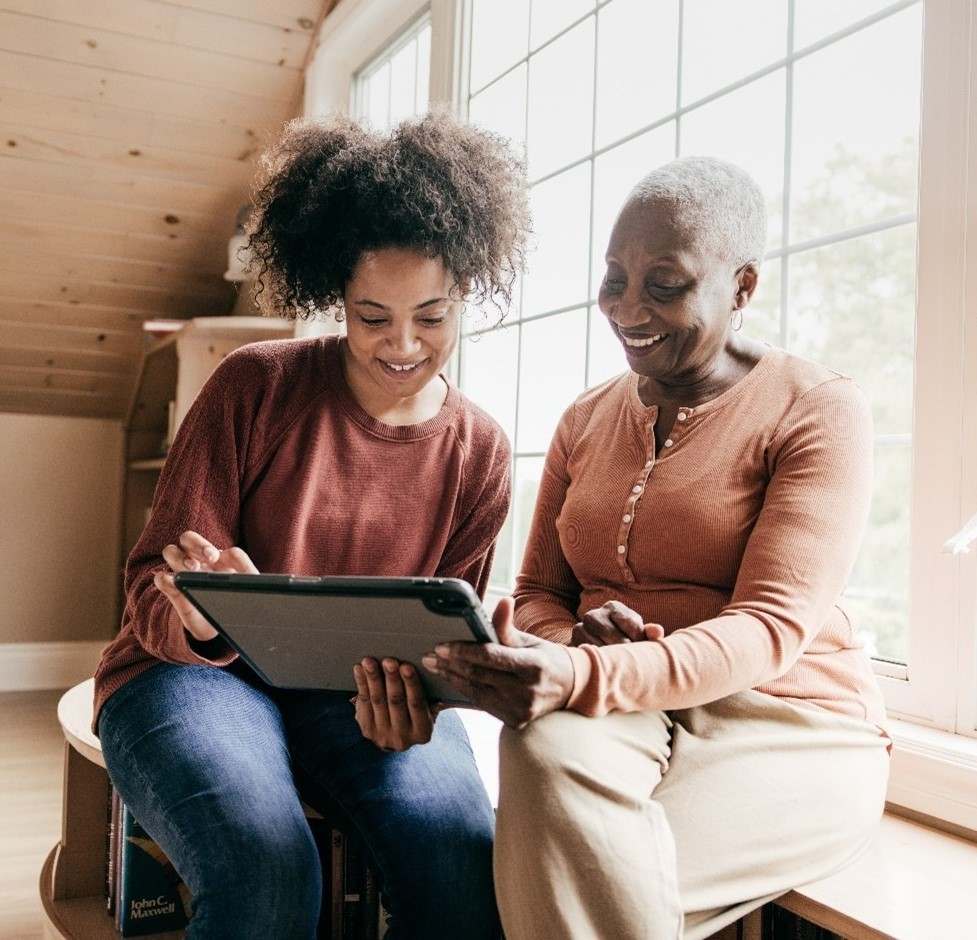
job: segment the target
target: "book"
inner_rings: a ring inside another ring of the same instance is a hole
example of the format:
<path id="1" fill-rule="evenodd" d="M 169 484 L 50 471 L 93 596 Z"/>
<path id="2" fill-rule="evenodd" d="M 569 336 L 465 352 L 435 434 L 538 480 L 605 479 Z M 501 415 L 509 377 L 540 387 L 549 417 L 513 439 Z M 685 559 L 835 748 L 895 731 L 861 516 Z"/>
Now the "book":
<path id="1" fill-rule="evenodd" d="M 798 915 L 775 904 L 764 905 L 762 923 L 762 940 L 842 940 L 837 934 L 808 921 Z"/>
<path id="2" fill-rule="evenodd" d="M 114 916 L 117 928 L 123 937 L 133 937 L 180 929 L 187 925 L 192 911 L 190 892 L 160 848 L 139 823 L 125 804 L 120 801 L 121 812 L 117 827 L 117 846 L 114 870 L 115 890 L 115 907 Z"/>
<path id="3" fill-rule="evenodd" d="M 117 891 L 117 884 L 116 871 L 118 860 L 118 828 L 120 824 L 121 812 L 121 800 L 114 786 L 110 788 L 110 795 L 106 836 L 106 875 L 105 884 L 107 913 L 114 919 Z"/>
<path id="4" fill-rule="evenodd" d="M 341 933 L 336 933 L 337 926 L 341 932 L 341 921 L 334 925 L 333 918 L 334 907 L 332 882 L 333 860 L 333 835 L 334 831 L 329 822 L 320 816 L 307 814 L 307 821 L 314 839 L 319 858 L 322 882 L 322 898 L 316 936 L 320 940 L 331 940 L 334 936 L 341 937 Z"/>
<path id="5" fill-rule="evenodd" d="M 380 897 L 379 880 L 374 869 L 368 865 L 363 851 L 358 844 L 340 829 L 332 827 L 326 821 L 309 819 L 319 849 L 323 873 L 323 897 L 318 936 L 322 940 L 380 940 L 386 932 L 387 913 Z"/>
<path id="6" fill-rule="evenodd" d="M 343 898 L 343 940 L 367 940 L 368 936 L 365 914 L 365 897 L 366 885 L 365 870 L 359 845 L 347 837 L 345 843 Z"/>
<path id="7" fill-rule="evenodd" d="M 370 865 L 363 864 L 363 927 L 362 940 L 379 940 L 381 923 L 381 907 L 376 873 Z"/>
<path id="8" fill-rule="evenodd" d="M 328 899 L 330 907 L 330 920 L 331 930 L 330 935 L 333 940 L 342 940 L 344 927 L 344 898 L 346 837 L 341 830 L 333 828 L 331 832 L 331 850 L 329 892 L 327 897 L 325 889 L 323 903 Z"/>

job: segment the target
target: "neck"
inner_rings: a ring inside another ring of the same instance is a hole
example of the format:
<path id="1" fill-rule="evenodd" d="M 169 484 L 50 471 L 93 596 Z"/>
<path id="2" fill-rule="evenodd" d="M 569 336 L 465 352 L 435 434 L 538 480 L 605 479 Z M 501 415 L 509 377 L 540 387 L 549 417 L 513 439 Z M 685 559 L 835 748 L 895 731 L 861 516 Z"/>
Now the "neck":
<path id="1" fill-rule="evenodd" d="M 414 395 L 402 398 L 390 395 L 359 371 L 351 361 L 345 342 L 340 343 L 343 376 L 353 397 L 360 406 L 375 419 L 392 426 L 404 426 L 422 423 L 435 417 L 443 405 L 448 393 L 447 382 L 439 375 Z"/>
<path id="2" fill-rule="evenodd" d="M 709 363 L 707 368 L 691 371 L 672 382 L 665 382 L 646 376 L 639 376 L 637 388 L 640 399 L 647 405 L 655 404 L 694 407 L 715 399 L 746 377 L 763 355 L 763 344 L 738 334 L 724 349 L 722 353 Z"/>
<path id="3" fill-rule="evenodd" d="M 448 387 L 445 381 L 439 376 L 416 395 L 405 399 L 363 401 L 354 389 L 354 395 L 359 403 L 371 416 L 384 423 L 393 426 L 404 426 L 418 424 L 433 418 L 438 414 L 447 396 Z"/>

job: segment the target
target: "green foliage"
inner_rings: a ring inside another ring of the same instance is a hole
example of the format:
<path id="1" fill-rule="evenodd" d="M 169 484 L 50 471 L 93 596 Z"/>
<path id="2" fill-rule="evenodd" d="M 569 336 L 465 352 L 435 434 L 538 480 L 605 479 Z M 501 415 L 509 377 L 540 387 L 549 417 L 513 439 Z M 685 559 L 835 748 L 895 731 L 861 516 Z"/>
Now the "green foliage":
<path id="1" fill-rule="evenodd" d="M 909 512 L 915 310 L 916 226 L 913 220 L 787 256 L 784 274 L 788 279 L 788 346 L 793 351 L 853 377 L 871 401 L 876 433 L 887 437 L 876 449 L 875 491 L 867 535 L 849 587 L 849 599 L 859 613 L 867 645 L 883 658 L 906 662 L 908 626 Z M 814 187 L 793 205 L 791 229 L 818 238 L 914 211 L 916 198 L 917 146 L 908 138 L 899 151 L 873 161 L 840 149 Z"/>

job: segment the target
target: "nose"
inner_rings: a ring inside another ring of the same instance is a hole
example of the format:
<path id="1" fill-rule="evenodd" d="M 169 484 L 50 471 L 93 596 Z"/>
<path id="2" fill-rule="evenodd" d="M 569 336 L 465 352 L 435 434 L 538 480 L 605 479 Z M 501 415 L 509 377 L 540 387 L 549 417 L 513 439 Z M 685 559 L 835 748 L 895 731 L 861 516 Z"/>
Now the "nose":
<path id="1" fill-rule="evenodd" d="M 408 357 L 420 348 L 420 341 L 413 322 L 393 326 L 387 337 L 388 345 L 393 353 L 401 357 Z"/>
<path id="2" fill-rule="evenodd" d="M 648 319 L 648 314 L 639 298 L 629 290 L 625 290 L 622 294 L 603 305 L 605 314 L 615 325 L 626 329 L 644 324 Z"/>

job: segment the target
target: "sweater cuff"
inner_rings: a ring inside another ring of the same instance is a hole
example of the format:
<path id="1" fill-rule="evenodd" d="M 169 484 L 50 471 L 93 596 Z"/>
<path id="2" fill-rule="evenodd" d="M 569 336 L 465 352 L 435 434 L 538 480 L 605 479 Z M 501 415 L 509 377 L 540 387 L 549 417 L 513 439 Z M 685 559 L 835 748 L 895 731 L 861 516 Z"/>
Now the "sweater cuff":
<path id="1" fill-rule="evenodd" d="M 196 639 L 187 631 L 175 610 L 170 608 L 167 635 L 169 639 L 166 650 L 167 658 L 172 662 L 198 665 L 203 664 L 221 666 L 228 665 L 237 659 L 238 655 L 222 637 L 218 636 L 210 640 L 202 641 Z"/>
<path id="2" fill-rule="evenodd" d="M 221 635 L 205 641 L 196 638 L 188 632 L 187 637 L 189 650 L 198 657 L 210 663 L 221 665 L 226 665 L 235 659 L 237 654 L 231 648 Z"/>
<path id="3" fill-rule="evenodd" d="M 567 647 L 574 670 L 573 688 L 565 708 L 593 718 L 605 714 L 607 710 L 600 707 L 603 698 L 600 687 L 602 673 L 598 661 L 597 648 L 592 645 L 586 644 L 576 647 Z"/>

